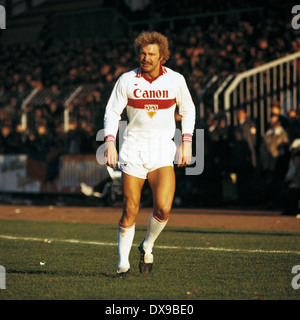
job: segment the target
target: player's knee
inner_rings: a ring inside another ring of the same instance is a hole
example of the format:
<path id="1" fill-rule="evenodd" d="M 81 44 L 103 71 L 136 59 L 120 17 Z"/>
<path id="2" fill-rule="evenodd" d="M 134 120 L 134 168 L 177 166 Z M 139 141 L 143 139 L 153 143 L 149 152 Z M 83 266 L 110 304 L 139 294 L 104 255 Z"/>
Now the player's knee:
<path id="1" fill-rule="evenodd" d="M 164 221 L 168 219 L 169 219 L 170 212 L 171 210 L 171 206 L 165 205 L 158 205 L 154 210 L 153 214 L 156 219 L 160 221 Z"/>
<path id="2" fill-rule="evenodd" d="M 123 216 L 125 216 L 129 219 L 135 218 L 139 210 L 139 200 L 131 197 L 129 198 L 125 196 L 124 198 L 123 207 Z"/>

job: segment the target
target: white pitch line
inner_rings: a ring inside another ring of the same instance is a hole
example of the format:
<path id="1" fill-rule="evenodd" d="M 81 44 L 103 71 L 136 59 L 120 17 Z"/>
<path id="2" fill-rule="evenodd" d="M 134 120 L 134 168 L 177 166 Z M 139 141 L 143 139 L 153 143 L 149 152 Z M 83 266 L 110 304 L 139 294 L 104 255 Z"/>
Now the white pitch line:
<path id="1" fill-rule="evenodd" d="M 300 251 L 286 250 L 273 250 L 251 249 L 239 249 L 233 248 L 211 247 L 193 247 L 171 246 L 157 246 L 154 248 L 161 249 L 177 250 L 180 249 L 190 250 L 207 251 L 216 251 L 233 252 L 256 253 L 266 253 L 287 254 L 300 254 Z M 58 242 L 65 243 L 86 244 L 90 245 L 109 246 L 117 246 L 117 243 L 104 242 L 92 241 L 88 241 L 72 239 L 50 239 L 52 238 L 46 239 L 41 238 L 25 237 L 20 237 L 4 235 L 0 235 L 0 239 L 15 240 L 27 241 L 44 242 Z M 138 245 L 133 244 L 134 247 Z"/>
<path id="2" fill-rule="evenodd" d="M 48 238 L 50 239 L 44 238 L 46 239 L 41 238 L 25 237 L 18 237 L 12 236 L 0 235 L 0 238 L 4 239 L 13 240 L 33 241 L 40 242 L 59 242 L 68 243 L 87 244 L 91 245 L 110 246 L 115 246 L 118 244 L 116 243 L 99 242 L 95 241 L 87 241 L 72 239 L 54 239 Z"/>

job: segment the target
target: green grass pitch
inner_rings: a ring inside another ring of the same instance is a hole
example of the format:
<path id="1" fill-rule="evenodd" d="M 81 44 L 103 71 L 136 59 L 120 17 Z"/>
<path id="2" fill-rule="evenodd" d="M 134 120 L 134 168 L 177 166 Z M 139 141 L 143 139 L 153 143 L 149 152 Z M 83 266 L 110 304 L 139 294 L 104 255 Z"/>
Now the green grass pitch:
<path id="1" fill-rule="evenodd" d="M 121 279 L 116 276 L 118 258 L 117 245 L 117 226 L 86 223 L 24 221 L 0 220 L 0 265 L 5 268 L 5 289 L 0 289 L 0 300 L 173 300 L 300 300 L 300 289 L 293 288 L 292 281 L 296 274 L 291 273 L 293 266 L 300 265 L 300 233 L 267 231 L 238 231 L 234 230 L 167 227 L 156 241 L 154 251 L 154 266 L 151 276 L 142 276 L 138 270 L 139 253 L 137 247 L 145 236 L 146 226 L 136 226 L 134 243 L 130 255 L 131 269 L 135 276 L 133 279 Z M 300 284 L 300 280 L 293 282 Z"/>

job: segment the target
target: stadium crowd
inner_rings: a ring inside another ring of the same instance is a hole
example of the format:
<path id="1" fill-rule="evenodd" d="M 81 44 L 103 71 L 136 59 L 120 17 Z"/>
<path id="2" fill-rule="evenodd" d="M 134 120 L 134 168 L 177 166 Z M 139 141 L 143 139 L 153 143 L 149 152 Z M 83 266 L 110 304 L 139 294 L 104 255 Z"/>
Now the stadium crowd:
<path id="1" fill-rule="evenodd" d="M 13 44 L 2 50 L 0 61 L 0 154 L 46 153 L 53 149 L 59 150 L 60 154 L 94 154 L 99 146 L 96 140 L 96 134 L 103 126 L 103 117 L 105 106 L 114 83 L 121 74 L 138 66 L 132 44 L 136 35 L 135 31 L 130 37 L 120 37 L 112 41 L 108 38 L 78 40 L 72 43 L 68 42 L 51 43 L 41 40 L 33 44 Z M 270 127 L 261 141 L 255 136 L 255 145 L 250 148 L 254 155 L 245 147 L 249 140 L 244 137 L 244 129 L 234 128 L 227 128 L 222 113 L 217 115 L 206 112 L 205 122 L 200 124 L 205 130 L 205 169 L 201 177 L 179 177 L 179 185 L 184 185 L 185 194 L 177 195 L 176 202 L 194 205 L 218 205 L 224 196 L 224 181 L 237 179 L 237 197 L 241 204 L 248 204 L 254 199 L 259 202 L 259 185 L 264 187 L 264 202 L 271 206 L 285 206 L 290 182 L 297 177 L 299 190 L 299 156 L 292 148 L 293 141 L 300 138 L 299 106 L 294 106 L 294 110 L 288 114 L 282 114 L 281 106 L 276 105 L 278 122 L 281 129 L 276 129 L 271 122 Z M 178 30 L 167 29 L 163 31 L 170 40 L 172 56 L 166 65 L 184 74 L 196 105 L 198 105 L 201 91 L 213 75 L 225 76 L 231 73 L 239 73 L 296 51 L 300 50 L 300 32 L 291 28 L 290 23 L 272 15 L 262 21 L 249 20 L 233 21 L 227 24 L 207 23 L 186 24 Z M 68 106 L 70 114 L 70 125 L 68 133 L 64 131 L 64 115 L 63 92 L 82 84 L 93 84 L 92 90 L 81 99 L 76 99 Z M 27 128 L 24 132 L 21 122 L 23 101 L 35 89 L 46 89 L 48 94 L 39 99 L 38 103 L 26 104 Z M 284 131 L 286 136 L 279 148 L 274 139 L 270 138 L 275 130 Z M 249 180 L 251 169 L 255 171 L 253 184 L 250 191 L 245 181 Z M 281 203 L 277 203 L 271 196 L 277 193 L 281 195 L 276 199 L 286 199 Z M 290 211 L 296 210 L 294 206 L 285 210 Z M 178 170 L 176 174 L 181 175 L 182 171 Z M 277 177 L 278 168 L 282 169 Z M 287 173 L 289 183 L 285 180 Z"/>

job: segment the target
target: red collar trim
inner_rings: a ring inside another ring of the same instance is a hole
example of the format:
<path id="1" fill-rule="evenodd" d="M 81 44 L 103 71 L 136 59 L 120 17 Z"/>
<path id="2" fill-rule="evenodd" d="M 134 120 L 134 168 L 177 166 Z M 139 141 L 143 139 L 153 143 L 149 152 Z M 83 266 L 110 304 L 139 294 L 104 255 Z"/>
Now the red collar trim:
<path id="1" fill-rule="evenodd" d="M 141 67 L 138 68 L 136 77 L 142 77 L 147 81 L 150 83 L 151 83 L 156 80 L 162 75 L 166 73 L 167 73 L 167 72 L 166 68 L 161 65 L 160 67 L 160 71 L 158 76 L 156 77 L 151 79 L 147 77 L 146 76 L 142 71 Z"/>

